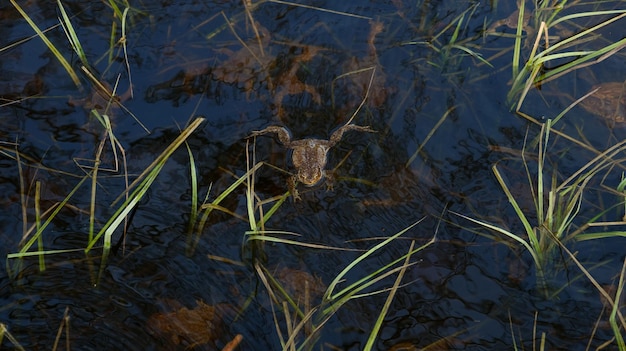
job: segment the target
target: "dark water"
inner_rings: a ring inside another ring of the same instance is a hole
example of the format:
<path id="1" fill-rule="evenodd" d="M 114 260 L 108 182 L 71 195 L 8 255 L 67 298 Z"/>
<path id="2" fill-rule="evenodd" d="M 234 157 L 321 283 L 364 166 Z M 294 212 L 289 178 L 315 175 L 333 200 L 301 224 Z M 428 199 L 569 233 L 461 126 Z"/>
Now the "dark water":
<path id="1" fill-rule="evenodd" d="M 478 350 L 532 348 L 545 332 L 547 349 L 594 349 L 613 336 L 598 292 L 573 264 L 565 265 L 559 253 L 551 275 L 552 298 L 539 292 L 533 258 L 516 243 L 505 245 L 504 240 L 448 212 L 453 210 L 520 233 L 524 230 L 490 169 L 496 162 L 534 220 L 523 164 L 519 156 L 526 134 L 535 138 L 540 128 L 511 113 L 507 97 L 512 51 L 490 58 L 513 45 L 513 38 L 484 34 L 484 29 L 515 11 L 514 3 L 443 2 L 317 2 L 314 9 L 269 2 L 255 5 L 248 15 L 242 2 L 135 3 L 129 12 L 126 33 L 128 68 L 120 45 L 108 52 L 113 22 L 119 39 L 121 23 L 106 3 L 64 2 L 90 63 L 100 79 L 113 86 L 119 76 L 118 95 L 123 96 L 132 82 L 134 97 L 122 101 L 150 133 L 119 107 L 109 111 L 116 137 L 124 148 L 131 180 L 144 170 L 194 116 L 205 116 L 206 122 L 188 140 L 199 171 L 200 201 L 210 188 L 210 202 L 246 171 L 246 135 L 272 124 L 287 126 L 295 138 L 315 137 L 324 139 L 349 120 L 365 95 L 372 71 L 343 75 L 361 69 L 376 67 L 371 91 L 353 123 L 372 126 L 376 134 L 350 132 L 328 153 L 330 169 L 348 156 L 338 169 L 333 190 L 301 187 L 302 202 L 285 202 L 266 224 L 268 229 L 300 233 L 291 240 L 351 249 L 366 249 L 423 218 L 419 224 L 347 275 L 349 284 L 407 252 L 411 238 L 420 246 L 436 235 L 437 242 L 414 255 L 377 338 L 374 349 L 415 350 L 420 348 Z M 175 152 L 134 213 L 124 244 L 109 257 L 99 278 L 101 244 L 87 256 L 82 251 L 88 240 L 90 188 L 84 184 L 41 236 L 45 250 L 79 250 L 46 256 L 46 271 L 40 272 L 37 258 L 4 260 L 0 284 L 0 320 L 25 349 L 51 349 L 67 308 L 70 330 L 64 329 L 59 345 L 84 350 L 184 349 L 194 342 L 154 320 L 172 320 L 171 312 L 202 306 L 225 306 L 217 322 L 202 321 L 211 337 L 196 349 L 220 349 L 237 334 L 243 335 L 242 350 L 276 350 L 281 348 L 271 311 L 275 311 L 284 336 L 284 316 L 270 298 L 253 265 L 256 261 L 271 272 L 305 271 L 327 284 L 361 253 L 270 243 L 258 248 L 244 241 L 248 223 L 225 213 L 212 213 L 191 255 L 187 232 L 192 198 L 188 155 L 183 147 Z M 9 3 L 0 8 L 0 81 L 1 191 L 1 256 L 19 251 L 26 213 L 26 229 L 35 223 L 35 182 L 40 181 L 42 212 L 64 199 L 84 174 L 74 159 L 93 159 L 104 132 L 89 114 L 92 84 L 81 74 L 83 90 L 77 88 L 61 65 Z M 522 110 L 537 119 L 552 118 L 596 83 L 626 79 L 626 59 L 619 53 L 585 71 L 594 78 L 581 79 L 577 71 L 531 92 Z M 349 301 L 323 326 L 317 343 L 324 349 L 362 350 L 388 292 Z M 568 243 L 604 287 L 616 284 L 624 256 L 624 240 L 620 238 Z M 556 128 L 603 150 L 624 138 L 624 130 L 576 106 Z M 59 9 L 53 1 L 21 5 L 41 29 L 54 27 L 46 33 L 76 70 L 81 66 L 58 23 Z M 553 135 L 548 171 L 562 181 L 596 155 Z M 606 190 L 619 182 L 618 170 L 591 182 L 572 230 L 620 200 Z M 110 205 L 125 188 L 121 172 L 100 172 L 95 224 L 99 229 L 117 209 Z M 264 199 L 286 192 L 286 175 L 265 166 L 257 173 L 256 190 Z M 271 138 L 258 137 L 255 158 L 289 169 L 288 152 Z M 241 186 L 220 205 L 246 218 L 245 189 Z M 458 49 L 446 49 L 464 12 L 457 41 L 489 60 L 492 67 Z M 625 36 L 623 18 L 601 34 L 609 43 Z M 370 292 L 392 286 L 394 274 L 365 291 Z M 109 145 L 102 156 L 107 167 L 115 165 Z M 562 14 L 586 11 L 592 8 L 571 6 Z M 606 221 L 620 220 L 619 211 L 608 211 Z M 624 2 L 609 2 L 606 9 L 624 9 Z M 513 35 L 515 30 L 502 25 L 496 30 Z M 263 35 L 262 52 L 253 28 Z M 575 23 L 586 28 L 597 23 L 589 20 Z M 2 348 L 18 348 L 4 337 Z M 21 171 L 15 158 L 17 148 L 22 162 Z M 568 22 L 563 30 L 581 30 Z M 113 244 L 120 242 L 120 231 L 113 236 Z M 580 46 L 590 51 L 597 42 Z"/>

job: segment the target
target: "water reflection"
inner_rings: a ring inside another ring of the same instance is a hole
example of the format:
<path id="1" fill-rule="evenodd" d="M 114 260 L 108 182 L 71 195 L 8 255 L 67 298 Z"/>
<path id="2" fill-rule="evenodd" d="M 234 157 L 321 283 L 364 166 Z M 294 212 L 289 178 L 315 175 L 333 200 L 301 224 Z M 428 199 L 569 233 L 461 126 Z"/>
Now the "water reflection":
<path id="1" fill-rule="evenodd" d="M 547 333 L 548 348 L 580 349 L 590 338 L 595 347 L 613 336 L 604 323 L 590 336 L 596 318 L 607 320 L 602 301 L 573 266 L 565 266 L 550 283 L 559 291 L 555 299 L 545 299 L 536 292 L 535 270 L 527 251 L 450 216 L 443 208 L 485 219 L 518 233 L 523 230 L 490 170 L 494 162 L 504 168 L 525 212 L 533 207 L 532 197 L 524 201 L 526 176 L 519 164 L 519 149 L 538 132 L 511 113 L 507 104 L 512 24 L 517 9 L 512 2 L 496 8 L 478 2 L 461 9 L 456 2 L 424 2 L 418 5 L 393 1 L 388 4 L 330 3 L 320 6 L 336 13 L 277 3 L 181 3 L 130 9 L 126 23 L 126 53 L 121 44 L 121 19 L 107 3 L 66 4 L 98 81 L 108 82 L 110 93 L 119 78 L 120 84 L 113 99 L 102 99 L 90 89 L 79 90 L 39 39 L 25 40 L 33 31 L 11 6 L 2 9 L 0 65 L 1 131 L 0 188 L 6 196 L 0 201 L 1 255 L 18 252 L 23 232 L 35 227 L 35 215 L 55 208 L 90 169 L 101 144 L 103 168 L 95 184 L 97 203 L 91 210 L 91 187 L 83 186 L 45 229 L 41 243 L 44 250 L 84 249 L 92 210 L 96 227 L 101 227 L 118 208 L 111 204 L 126 188 L 122 165 L 116 168 L 110 137 L 91 111 L 110 117 L 117 140 L 116 152 L 124 151 L 131 180 L 139 175 L 194 116 L 204 115 L 208 123 L 187 140 L 197 168 L 198 195 L 192 191 L 190 159 L 184 147 L 175 152 L 138 206 L 126 231 L 112 234 L 115 249 L 96 288 L 93 284 L 100 268 L 100 248 L 89 254 L 73 251 L 45 255 L 46 270 L 41 272 L 38 256 L 9 260 L 7 269 L 19 267 L 14 279 L 0 278 L 0 320 L 26 349 L 52 344 L 69 306 L 69 347 L 83 349 L 222 349 L 241 334 L 241 349 L 281 349 L 277 329 L 284 335 L 305 316 L 284 312 L 305 309 L 304 297 L 285 308 L 286 297 L 311 295 L 308 308 L 314 308 L 339 272 L 366 250 L 425 216 L 424 221 L 349 273 L 342 282 L 346 286 L 406 253 L 412 239 L 423 245 L 437 233 L 437 243 L 414 255 L 382 326 L 374 348 L 395 350 L 434 349 L 506 349 L 516 342 L 530 350 L 534 331 Z M 284 195 L 286 175 L 266 164 L 290 170 L 289 152 L 269 142 L 248 146 L 244 139 L 251 131 L 278 124 L 291 129 L 295 138 L 326 138 L 349 119 L 363 101 L 354 121 L 379 131 L 366 140 L 348 135 L 328 153 L 329 165 L 338 165 L 335 189 L 303 188 L 303 202 L 284 202 L 263 227 L 298 234 L 287 238 L 306 244 L 341 248 L 345 251 L 268 242 L 248 243 L 246 183 L 234 189 L 207 218 L 196 238 L 189 240 L 192 197 L 213 201 L 248 170 L 248 152 L 255 150 L 255 162 L 266 162 L 255 175 L 256 202 Z M 383 279 L 346 304 L 316 333 L 311 326 L 296 341 L 304 343 L 304 335 L 316 336 L 318 344 L 329 349 L 362 350 L 393 282 L 395 275 Z M 36 1 L 23 7 L 58 46 L 75 67 L 80 65 L 58 24 L 56 4 Z M 619 244 L 574 245 L 589 265 L 603 260 L 597 271 L 603 285 L 612 285 L 623 253 Z M 526 107 L 533 116 L 555 116 L 575 95 L 555 83 L 531 92 Z M 606 124 L 599 118 L 577 125 L 578 113 L 562 127 L 565 132 L 586 130 L 593 145 L 606 145 Z M 584 165 L 587 154 L 556 143 L 560 173 L 569 175 Z M 617 122 L 622 95 L 611 90 L 608 100 L 618 105 L 584 103 L 579 111 L 607 116 Z M 533 17 L 523 17 L 525 40 L 533 37 Z M 610 197 L 600 192 L 595 198 L 608 203 Z M 620 183 L 612 173 L 605 184 Z M 148 134 L 128 111 L 135 115 L 148 130 Z M 95 84 L 82 76 L 86 88 Z M 135 96 L 123 93 L 131 85 Z M 36 196 L 36 181 L 44 185 Z M 14 347 L 4 338 L 3 346 Z"/>

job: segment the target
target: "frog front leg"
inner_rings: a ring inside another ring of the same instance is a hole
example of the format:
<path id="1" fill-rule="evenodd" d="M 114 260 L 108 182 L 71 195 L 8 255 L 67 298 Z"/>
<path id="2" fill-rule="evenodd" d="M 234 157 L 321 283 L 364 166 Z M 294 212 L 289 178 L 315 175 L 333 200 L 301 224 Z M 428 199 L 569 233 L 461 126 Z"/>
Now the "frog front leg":
<path id="1" fill-rule="evenodd" d="M 335 179 L 334 170 L 325 170 L 324 173 L 325 180 L 326 186 L 327 191 L 330 191 L 334 190 L 334 183 Z"/>
<path id="2" fill-rule="evenodd" d="M 273 133 L 277 134 L 280 143 L 287 147 L 291 147 L 291 138 L 289 132 L 286 128 L 278 126 L 269 126 L 262 130 L 258 131 L 253 131 L 249 137 L 254 137 L 269 133 Z"/>
<path id="3" fill-rule="evenodd" d="M 328 143 L 328 148 L 332 147 L 338 143 L 342 138 L 344 133 L 348 131 L 354 130 L 362 132 L 366 132 L 375 133 L 376 131 L 372 129 L 368 126 L 363 126 L 348 124 L 343 126 L 334 132 L 331 136 Z"/>
<path id="4" fill-rule="evenodd" d="M 295 175 L 293 175 L 288 178 L 287 183 L 289 192 L 291 193 L 294 200 L 294 202 L 301 200 L 301 198 L 297 189 L 297 180 Z"/>

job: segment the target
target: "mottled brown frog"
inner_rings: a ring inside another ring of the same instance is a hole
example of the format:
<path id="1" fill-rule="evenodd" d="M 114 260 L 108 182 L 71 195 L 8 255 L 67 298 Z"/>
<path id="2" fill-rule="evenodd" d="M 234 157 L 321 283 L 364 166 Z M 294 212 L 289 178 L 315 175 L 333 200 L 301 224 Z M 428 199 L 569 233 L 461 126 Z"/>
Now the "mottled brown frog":
<path id="1" fill-rule="evenodd" d="M 376 132 L 368 126 L 362 126 L 347 124 L 333 132 L 329 140 L 316 139 L 310 138 L 292 141 L 289 132 L 286 128 L 278 126 L 271 126 L 259 131 L 253 131 L 250 137 L 254 137 L 268 133 L 276 133 L 281 144 L 288 148 L 293 150 L 292 158 L 292 162 L 296 170 L 296 174 L 291 176 L 288 181 L 288 187 L 295 201 L 301 199 L 296 187 L 298 182 L 302 183 L 306 186 L 314 186 L 326 177 L 327 181 L 327 185 L 330 189 L 332 185 L 332 175 L 328 173 L 325 169 L 327 162 L 327 154 L 330 149 L 339 142 L 346 131 L 354 130 L 364 132 Z"/>
<path id="2" fill-rule="evenodd" d="M 622 82 L 606 82 L 592 87 L 593 93 L 579 103 L 585 110 L 605 119 L 611 127 L 626 122 L 626 83 Z"/>

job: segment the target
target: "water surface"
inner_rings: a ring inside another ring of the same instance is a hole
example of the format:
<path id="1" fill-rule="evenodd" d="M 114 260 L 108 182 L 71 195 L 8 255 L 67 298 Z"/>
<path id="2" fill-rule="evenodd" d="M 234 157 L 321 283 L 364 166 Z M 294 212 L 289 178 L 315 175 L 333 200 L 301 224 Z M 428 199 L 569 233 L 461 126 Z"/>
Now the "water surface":
<path id="1" fill-rule="evenodd" d="M 212 201 L 246 171 L 246 150 L 255 150 L 256 159 L 291 171 L 290 153 L 272 137 L 258 137 L 254 148 L 245 142 L 250 132 L 274 124 L 287 127 L 295 139 L 311 137 L 326 139 L 358 110 L 352 123 L 371 126 L 377 133 L 348 133 L 329 153 L 329 168 L 337 167 L 333 190 L 301 187 L 302 202 L 285 201 L 265 227 L 300 234 L 290 240 L 342 248 L 347 251 L 311 248 L 270 242 L 258 246 L 246 242 L 247 221 L 223 212 L 213 211 L 196 241 L 188 236 L 192 192 L 189 157 L 184 147 L 175 152 L 134 212 L 125 240 L 120 230 L 113 235 L 114 252 L 101 267 L 101 244 L 87 256 L 82 250 L 88 243 L 90 188 L 84 184 L 41 235 L 44 249 L 77 251 L 46 255 L 46 271 L 40 271 L 37 257 L 4 261 L 0 286 L 0 320 L 25 349 L 52 348 L 67 308 L 70 346 L 75 349 L 220 349 L 238 334 L 243 335 L 241 350 L 280 350 L 273 311 L 284 335 L 286 328 L 280 304 L 273 303 L 254 264 L 296 286 L 312 277 L 321 291 L 351 262 L 364 250 L 423 218 L 418 224 L 346 276 L 350 283 L 406 253 L 412 239 L 420 246 L 436 236 L 436 242 L 413 256 L 379 334 L 374 349 L 413 350 L 424 348 L 489 350 L 538 345 L 532 335 L 546 334 L 547 349 L 584 350 L 588 342 L 594 349 L 612 337 L 598 292 L 573 264 L 565 265 L 559 253 L 549 283 L 555 296 L 547 297 L 539 290 L 532 257 L 521 247 L 456 216 L 451 211 L 491 222 L 519 234 L 524 230 L 490 168 L 497 163 L 532 221 L 532 200 L 520 154 L 525 142 L 539 135 L 539 127 L 512 113 L 508 99 L 514 29 L 490 26 L 517 10 L 511 1 L 495 7 L 487 3 L 430 2 L 374 4 L 370 2 L 317 2 L 314 8 L 267 2 L 247 8 L 239 2 L 132 4 L 126 24 L 126 55 L 119 44 L 110 49 L 112 26 L 115 42 L 121 35 L 121 22 L 107 3 L 64 2 L 96 77 L 116 89 L 124 107 L 100 111 L 110 116 L 116 136 L 124 150 L 131 181 L 146 168 L 194 117 L 203 116 L 207 121 L 187 140 L 198 170 L 199 198 Z M 41 182 L 41 208 L 43 212 L 64 199 L 84 175 L 105 134 L 89 111 L 97 105 L 92 83 L 81 73 L 81 90 L 11 4 L 1 9 L 0 108 L 2 214 L 1 255 L 19 252 L 23 231 L 35 223 L 35 182 Z M 597 82 L 626 79 L 623 54 L 618 54 L 591 68 L 592 78 L 580 79 L 578 73 L 567 75 L 530 93 L 522 109 L 540 122 L 553 117 Z M 387 291 L 349 301 L 323 326 L 317 342 L 323 349 L 362 350 L 387 296 Z M 621 239 L 571 242 L 570 248 L 604 286 L 615 285 L 624 257 Z M 556 128 L 602 151 L 623 138 L 624 130 L 576 106 Z M 33 2 L 23 7 L 78 72 L 81 65 L 58 24 L 59 11 L 55 2 Z M 562 182 L 596 155 L 554 135 L 550 143 L 550 168 Z M 125 189 L 121 163 L 117 170 L 99 171 L 95 227 L 101 227 L 118 208 L 112 203 Z M 619 183 L 618 170 L 592 181 L 572 230 L 619 201 L 601 186 Z M 256 174 L 255 191 L 264 199 L 285 194 L 287 174 L 265 165 Z M 247 219 L 245 189 L 242 185 L 220 205 Z M 116 168 L 110 143 L 104 147 L 102 168 Z M 619 40 L 622 19 L 605 31 L 607 40 Z M 453 40 L 489 61 L 490 66 L 460 49 L 447 45 Z M 393 274 L 365 291 L 388 289 L 395 279 Z M 596 23 L 581 21 L 562 25 L 573 32 Z M 175 326 L 187 319 L 207 328 L 194 335 L 190 325 Z M 621 219 L 618 210 L 605 213 L 607 222 Z M 572 5 L 560 15 L 584 11 Z M 611 2 L 606 8 L 623 8 L 623 2 Z M 2 347 L 17 348 L 5 338 Z"/>

